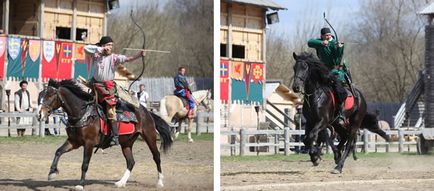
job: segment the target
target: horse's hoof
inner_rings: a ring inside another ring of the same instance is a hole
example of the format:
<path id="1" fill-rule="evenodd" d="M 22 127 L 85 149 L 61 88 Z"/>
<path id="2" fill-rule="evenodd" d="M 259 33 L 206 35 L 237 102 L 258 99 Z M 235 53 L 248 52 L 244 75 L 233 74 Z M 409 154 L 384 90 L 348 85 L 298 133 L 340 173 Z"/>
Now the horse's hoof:
<path id="1" fill-rule="evenodd" d="M 313 162 L 313 166 L 318 166 L 319 164 L 319 162 Z"/>
<path id="2" fill-rule="evenodd" d="M 81 185 L 76 185 L 75 188 L 75 190 L 79 190 L 80 191 L 84 190 L 84 187 Z"/>
<path id="3" fill-rule="evenodd" d="M 334 169 L 330 172 L 333 174 L 340 174 L 341 172 L 341 171 L 337 169 Z"/>
<path id="4" fill-rule="evenodd" d="M 195 141 L 193 139 L 189 139 L 188 142 L 189 143 L 193 143 Z"/>
<path id="5" fill-rule="evenodd" d="M 163 188 L 164 186 L 164 185 L 162 180 L 158 180 L 157 184 L 157 188 Z"/>
<path id="6" fill-rule="evenodd" d="M 50 173 L 48 176 L 48 181 L 54 180 L 56 178 L 57 174 L 58 173 L 53 172 L 55 173 Z"/>
<path id="7" fill-rule="evenodd" d="M 124 182 L 119 181 L 115 183 L 115 186 L 119 188 L 127 186 L 126 185 L 126 183 Z"/>

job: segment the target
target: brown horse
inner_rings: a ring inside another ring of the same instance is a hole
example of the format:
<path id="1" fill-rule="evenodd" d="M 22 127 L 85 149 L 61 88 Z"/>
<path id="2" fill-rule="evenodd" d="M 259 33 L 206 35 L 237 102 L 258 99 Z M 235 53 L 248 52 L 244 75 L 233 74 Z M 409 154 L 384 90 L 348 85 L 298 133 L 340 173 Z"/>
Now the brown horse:
<path id="1" fill-rule="evenodd" d="M 92 95 L 82 90 L 74 81 L 68 80 L 59 82 L 50 81 L 46 94 L 39 112 L 39 120 L 44 121 L 50 114 L 55 109 L 62 107 L 68 116 L 68 122 L 66 130 L 68 137 L 64 144 L 60 147 L 57 150 L 49 172 L 48 180 L 52 180 L 59 172 L 57 167 L 60 156 L 65 153 L 83 146 L 84 150 L 81 179 L 79 183 L 75 188 L 78 190 L 84 190 L 85 178 L 94 147 L 98 145 L 104 148 L 104 144 L 100 138 L 101 135 L 100 116 L 97 112 L 97 108 Z M 158 179 L 157 186 L 163 187 L 163 176 L 160 163 L 160 153 L 156 143 L 157 137 L 156 131 L 160 134 L 161 144 L 163 151 L 167 151 L 171 147 L 172 143 L 170 132 L 170 128 L 166 122 L 156 115 L 149 112 L 143 107 L 136 109 L 132 106 L 128 106 L 133 109 L 138 121 L 132 134 L 124 135 L 120 135 L 119 140 L 122 151 L 127 163 L 127 168 L 123 176 L 119 181 L 114 184 L 118 187 L 124 187 L 130 175 L 135 163 L 132 152 L 132 147 L 139 135 L 144 139 L 152 153 L 158 172 Z"/>

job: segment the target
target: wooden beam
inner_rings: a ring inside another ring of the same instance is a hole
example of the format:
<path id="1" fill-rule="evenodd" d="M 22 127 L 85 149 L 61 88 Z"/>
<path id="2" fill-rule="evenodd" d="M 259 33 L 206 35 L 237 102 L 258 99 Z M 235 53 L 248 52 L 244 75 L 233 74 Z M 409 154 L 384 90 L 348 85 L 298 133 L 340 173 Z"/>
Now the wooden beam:
<path id="1" fill-rule="evenodd" d="M 45 0 L 41 0 L 40 6 L 39 9 L 39 13 L 38 17 L 39 22 L 38 27 L 39 27 L 38 34 L 39 32 L 38 36 L 41 38 L 43 38 L 44 24 L 44 16 Z"/>
<path id="2" fill-rule="evenodd" d="M 73 12 L 72 21 L 71 34 L 72 34 L 71 38 L 72 38 L 71 40 L 75 41 L 76 39 L 76 35 L 77 35 L 76 33 L 77 29 L 76 31 L 77 23 L 77 0 L 73 0 Z"/>
<path id="3" fill-rule="evenodd" d="M 9 34 L 9 13 L 10 1 L 8 0 L 4 0 L 3 3 L 3 26 L 2 26 L 4 30 L 5 35 L 6 34 Z"/>

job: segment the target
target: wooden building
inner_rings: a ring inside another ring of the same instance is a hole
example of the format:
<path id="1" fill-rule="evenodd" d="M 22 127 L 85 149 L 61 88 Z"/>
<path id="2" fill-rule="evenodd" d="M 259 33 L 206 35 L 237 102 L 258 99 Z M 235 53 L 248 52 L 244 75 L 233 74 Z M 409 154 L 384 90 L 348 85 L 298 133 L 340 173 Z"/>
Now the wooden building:
<path id="1" fill-rule="evenodd" d="M 256 114 L 254 107 L 264 105 L 264 95 L 266 75 L 266 40 L 267 14 L 274 13 L 285 8 L 277 4 L 271 0 L 221 0 L 221 12 L 220 45 L 221 56 L 220 69 L 220 96 L 223 104 L 222 115 L 222 119 L 226 121 L 223 127 L 236 128 L 253 128 L 257 127 L 257 120 L 261 121 L 265 121 L 265 115 L 263 110 Z"/>
<path id="2" fill-rule="evenodd" d="M 86 43 L 94 43 L 98 41 L 100 37 L 106 34 L 106 17 L 108 0 L 12 0 L 2 0 L 2 9 L 0 9 L 1 23 L 1 27 L 4 34 L 12 34 L 39 37 L 45 39 L 58 39 L 78 41 Z"/>

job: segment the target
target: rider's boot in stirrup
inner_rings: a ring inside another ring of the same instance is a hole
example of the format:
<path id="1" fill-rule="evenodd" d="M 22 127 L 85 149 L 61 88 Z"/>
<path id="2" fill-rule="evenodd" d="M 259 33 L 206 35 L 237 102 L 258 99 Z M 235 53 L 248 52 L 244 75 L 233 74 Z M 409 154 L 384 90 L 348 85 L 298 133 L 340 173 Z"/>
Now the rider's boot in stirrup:
<path id="1" fill-rule="evenodd" d="M 119 135 L 116 121 L 114 121 L 110 120 L 110 127 L 112 131 L 113 135 L 112 140 L 113 145 L 119 145 L 119 139 L 118 141 Z"/>

